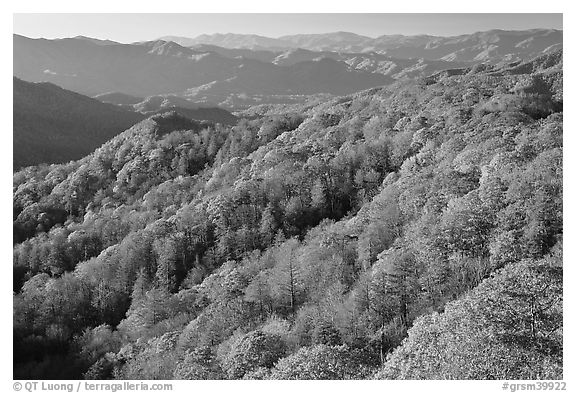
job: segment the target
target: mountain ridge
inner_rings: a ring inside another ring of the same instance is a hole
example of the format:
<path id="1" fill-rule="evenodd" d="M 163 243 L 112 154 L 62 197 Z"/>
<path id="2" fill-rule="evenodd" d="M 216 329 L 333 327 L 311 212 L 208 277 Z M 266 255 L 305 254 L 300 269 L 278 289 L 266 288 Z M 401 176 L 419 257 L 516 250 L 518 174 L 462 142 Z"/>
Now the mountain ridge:
<path id="1" fill-rule="evenodd" d="M 535 28 L 524 30 L 511 30 L 495 29 L 446 37 L 420 34 L 421 35 L 381 35 L 374 38 L 348 32 L 337 32 L 314 34 L 301 34 L 289 35 L 273 38 L 257 36 L 261 39 L 273 40 L 269 46 L 263 45 L 258 46 L 258 49 L 278 50 L 286 47 L 307 49 L 317 51 L 321 50 L 344 51 L 357 51 L 361 52 L 369 50 L 379 51 L 396 50 L 401 46 L 406 46 L 418 48 L 422 51 L 428 47 L 436 45 L 449 45 L 457 42 L 464 43 L 471 40 L 493 40 L 507 36 L 517 37 L 535 35 L 543 36 L 550 35 L 561 35 L 563 31 L 558 29 Z M 238 49 L 242 48 L 255 49 L 252 35 L 232 34 L 204 34 L 193 38 L 169 36 L 162 37 L 187 45 L 209 44 Z M 441 59 L 428 53 L 428 59 Z M 389 55 L 407 55 L 397 51 Z M 410 53 L 410 57 L 419 57 L 413 53 Z M 234 37 L 231 45 L 229 37 Z"/>
<path id="2" fill-rule="evenodd" d="M 13 148 L 13 164 L 15 169 L 29 165 L 44 163 L 59 163 L 83 157 L 112 137 L 118 134 L 131 125 L 144 118 L 141 114 L 128 111 L 111 104 L 106 104 L 99 101 L 62 88 L 50 83 L 32 83 L 13 77 L 13 113 L 14 117 L 13 132 L 14 139 Z"/>
<path id="3" fill-rule="evenodd" d="M 344 32 L 289 36 L 280 45 L 277 39 L 266 40 L 264 36 L 231 34 L 203 35 L 196 41 L 174 42 L 166 38 L 178 41 L 177 36 L 128 44 L 115 44 L 85 37 L 52 40 L 28 38 L 14 34 L 14 75 L 24 80 L 38 82 L 47 81 L 88 96 L 114 91 L 138 97 L 162 95 L 175 95 L 202 103 L 212 102 L 226 109 L 241 110 L 258 104 L 305 102 L 315 94 L 342 94 L 391 83 L 395 80 L 425 77 L 439 71 L 482 63 L 501 64 L 528 60 L 540 54 L 562 49 L 562 30 L 534 29 L 522 31 L 494 30 L 452 37 L 390 35 L 372 38 Z M 341 63 L 340 70 L 336 70 L 334 61 Z"/>

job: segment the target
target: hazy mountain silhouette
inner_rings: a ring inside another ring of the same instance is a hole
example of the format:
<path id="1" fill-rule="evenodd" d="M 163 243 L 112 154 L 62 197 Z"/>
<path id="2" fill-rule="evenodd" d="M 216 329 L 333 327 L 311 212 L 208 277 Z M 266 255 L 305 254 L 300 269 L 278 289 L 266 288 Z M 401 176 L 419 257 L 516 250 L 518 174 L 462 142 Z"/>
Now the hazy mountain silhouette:
<path id="1" fill-rule="evenodd" d="M 539 56 L 551 46 L 562 46 L 563 32 L 558 30 L 544 29 L 533 29 L 535 30 L 516 31 L 493 30 L 466 35 L 444 38 L 431 36 L 428 42 L 415 42 L 410 45 L 389 45 L 385 52 L 391 56 L 456 61 L 485 62 L 495 62 L 515 60 L 527 60 Z"/>
<path id="2" fill-rule="evenodd" d="M 143 98 L 137 101 L 124 96 L 108 97 L 112 103 L 134 105 L 151 96 L 180 96 L 203 106 L 214 105 L 236 110 L 259 104 L 305 102 L 313 95 L 324 94 L 343 95 L 391 83 L 395 80 L 425 77 L 444 70 L 464 68 L 477 63 L 503 64 L 531 59 L 543 53 L 549 53 L 562 48 L 562 30 L 535 29 L 523 31 L 494 30 L 453 37 L 413 36 L 394 35 L 372 38 L 346 32 L 296 35 L 272 38 L 255 35 L 229 34 L 202 35 L 194 38 L 168 36 L 158 40 L 124 44 L 81 36 L 57 40 L 35 39 L 14 35 L 14 76 L 28 81 L 52 83 L 91 97 L 111 92 Z"/>
<path id="3" fill-rule="evenodd" d="M 27 81 L 48 81 L 68 89 L 92 96 L 113 91 L 139 97 L 169 94 L 180 94 L 190 89 L 206 90 L 206 86 L 219 86 L 216 93 L 219 100 L 213 100 L 214 93 L 194 100 L 223 102 L 230 94 L 256 94 L 262 96 L 269 94 L 287 95 L 328 93 L 345 94 L 388 83 L 393 80 L 387 77 L 349 68 L 345 63 L 333 61 L 305 62 L 282 66 L 252 58 L 226 56 L 214 51 L 204 52 L 162 40 L 131 44 L 101 45 L 82 39 L 65 39 L 57 40 L 31 39 L 14 35 L 14 75 Z M 230 91 L 221 90 L 222 86 L 230 86 Z"/>
<path id="4" fill-rule="evenodd" d="M 358 51 L 362 51 L 369 45 L 372 40 L 372 38 L 348 32 L 333 32 L 335 33 L 315 34 L 305 34 L 289 35 L 278 38 L 283 41 L 290 42 L 292 47 L 303 48 L 313 50 L 335 50 Z"/>
<path id="5" fill-rule="evenodd" d="M 143 97 L 152 95 L 178 92 L 190 87 L 230 77 L 233 69 L 239 64 L 238 60 L 226 58 L 214 53 L 194 51 L 171 42 L 155 41 L 134 44 L 100 45 L 87 40 L 75 39 L 48 40 L 42 39 L 31 39 L 14 35 L 14 75 L 27 81 L 47 81 L 77 92 L 91 96 L 112 91 L 118 91 L 126 94 Z"/>
<path id="6" fill-rule="evenodd" d="M 163 40 L 176 42 L 184 46 L 192 46 L 200 44 L 205 44 L 214 45 L 227 48 L 267 49 L 280 49 L 292 47 L 293 45 L 288 41 L 251 34 L 237 34 L 229 33 L 225 34 L 217 33 L 215 34 L 203 34 L 194 38 L 171 36 L 166 36 L 159 38 Z"/>
<path id="7" fill-rule="evenodd" d="M 563 31 L 551 29 L 532 29 L 520 31 L 493 30 L 451 37 L 441 37 L 425 35 L 408 36 L 400 35 L 385 35 L 373 38 L 346 32 L 340 32 L 321 34 L 307 34 L 291 35 L 267 40 L 259 36 L 258 49 L 277 50 L 283 48 L 299 48 L 317 51 L 356 52 L 369 52 L 374 51 L 400 58 L 421 58 L 431 60 L 470 61 L 484 61 L 497 62 L 516 59 L 525 60 L 538 56 L 550 46 L 562 44 Z M 217 45 L 228 48 L 254 48 L 254 38 L 250 35 L 215 35 L 202 35 L 192 39 L 164 37 L 169 40 L 175 39 L 184 46 L 203 44 Z"/>

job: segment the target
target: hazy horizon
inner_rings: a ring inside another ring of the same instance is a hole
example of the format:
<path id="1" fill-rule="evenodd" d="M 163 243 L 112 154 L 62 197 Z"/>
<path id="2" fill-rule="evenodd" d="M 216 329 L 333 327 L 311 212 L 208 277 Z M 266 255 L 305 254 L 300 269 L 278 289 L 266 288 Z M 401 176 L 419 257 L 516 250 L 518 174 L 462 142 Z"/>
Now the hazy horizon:
<path id="1" fill-rule="evenodd" d="M 380 14 L 373 14 L 14 14 L 14 33 L 31 38 L 55 39 L 82 36 L 100 39 L 107 39 L 122 43 L 153 40 L 166 36 L 175 36 L 193 38 L 203 34 L 251 34 L 273 38 L 298 34 L 325 34 L 337 32 L 347 32 L 373 38 L 385 35 L 407 35 L 455 36 L 496 29 L 509 30 L 552 29 L 563 30 L 561 14 Z M 101 31 L 105 19 L 106 31 Z"/>

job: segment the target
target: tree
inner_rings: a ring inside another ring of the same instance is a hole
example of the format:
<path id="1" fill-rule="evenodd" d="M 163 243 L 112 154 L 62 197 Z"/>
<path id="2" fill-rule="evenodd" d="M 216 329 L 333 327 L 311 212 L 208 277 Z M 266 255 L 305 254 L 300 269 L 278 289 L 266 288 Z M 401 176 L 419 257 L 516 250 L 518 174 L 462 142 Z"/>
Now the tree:
<path id="1" fill-rule="evenodd" d="M 283 243 L 276 249 L 275 256 L 276 263 L 271 273 L 270 282 L 273 289 L 273 295 L 276 301 L 282 306 L 288 308 L 292 316 L 294 316 L 301 292 L 303 289 L 300 274 L 300 269 L 297 254 L 299 243 L 297 239 L 292 238 Z"/>
<path id="2" fill-rule="evenodd" d="M 266 247 L 271 244 L 275 236 L 276 232 L 278 226 L 274 215 L 274 211 L 273 207 L 271 203 L 269 203 L 264 210 L 261 218 L 259 230 L 261 241 L 264 247 Z"/>
<path id="3" fill-rule="evenodd" d="M 89 380 L 111 380 L 115 379 L 114 371 L 117 366 L 118 368 L 118 362 L 116 358 L 114 353 L 107 353 L 93 364 L 89 368 L 84 374 L 84 379 Z"/>
<path id="4" fill-rule="evenodd" d="M 156 274 L 156 281 L 159 287 L 171 293 L 175 292 L 177 288 L 177 245 L 175 241 L 171 239 L 160 239 L 154 242 L 154 247 L 158 255 Z"/>
<path id="5" fill-rule="evenodd" d="M 409 332 L 409 336 L 387 361 L 383 369 L 377 374 L 377 378 L 394 379 L 557 379 L 562 377 L 562 275 L 558 257 L 549 257 L 544 260 L 537 261 L 527 260 L 507 266 L 491 278 L 486 280 L 462 299 L 449 303 L 443 314 L 435 313 L 419 317 Z"/>
<path id="6" fill-rule="evenodd" d="M 310 192 L 311 194 L 311 203 L 312 207 L 320 211 L 320 214 L 322 214 L 326 207 L 327 200 L 326 195 L 325 184 L 321 179 L 317 179 L 314 183 Z"/>
<path id="7" fill-rule="evenodd" d="M 269 285 L 269 275 L 270 273 L 267 269 L 258 273 L 251 281 L 245 290 L 245 301 L 256 304 L 258 308 L 260 317 L 262 320 L 266 318 L 267 314 L 272 311 L 272 302 L 271 289 Z"/>
<path id="8" fill-rule="evenodd" d="M 449 251 L 463 253 L 468 256 L 475 257 L 485 257 L 487 254 L 487 250 L 489 234 L 493 224 L 490 219 L 488 212 L 483 210 L 481 201 L 476 192 L 471 192 L 463 197 L 451 200 L 442 218 L 441 227 L 443 232 L 441 240 Z"/>
<path id="9" fill-rule="evenodd" d="M 108 353 L 115 353 L 119 351 L 121 347 L 121 339 L 117 331 L 113 331 L 109 325 L 104 324 L 93 328 L 86 328 L 81 335 L 77 336 L 74 341 L 74 345 L 78 348 L 78 355 L 82 361 L 89 365 L 98 362 L 100 364 L 95 368 L 100 368 L 111 363 L 105 359 L 101 359 Z"/>
<path id="10" fill-rule="evenodd" d="M 349 348 L 345 345 L 337 346 L 330 346 L 322 344 L 311 347 L 303 347 L 293 354 L 280 360 L 272 370 L 268 379 L 313 380 L 360 379 L 366 378 L 371 371 L 369 367 L 362 362 L 362 357 L 360 352 Z"/>
<path id="11" fill-rule="evenodd" d="M 385 292 L 395 306 L 396 313 L 400 318 L 401 324 L 407 329 L 410 321 L 409 318 L 410 307 L 418 298 L 421 288 L 419 281 L 419 271 L 413 253 L 409 250 L 396 249 L 383 252 L 378 256 L 379 262 L 383 266 Z"/>
<path id="12" fill-rule="evenodd" d="M 337 329 L 331 324 L 326 321 L 320 321 L 314 328 L 313 336 L 313 340 L 315 344 L 325 344 L 331 346 L 337 346 L 342 344 L 342 339 L 339 330 Z"/>
<path id="13" fill-rule="evenodd" d="M 173 375 L 175 379 L 190 380 L 210 380 L 223 379 L 224 375 L 217 362 L 215 356 L 210 347 L 202 346 L 187 352 L 184 359 L 177 364 Z"/>
<path id="14" fill-rule="evenodd" d="M 241 337 L 232 347 L 230 352 L 224 361 L 223 368 L 226 372 L 229 378 L 236 379 L 242 378 L 248 372 L 254 370 L 259 367 L 271 368 L 276 362 L 276 361 L 284 356 L 286 351 L 286 346 L 279 336 L 256 330 Z"/>
<path id="15" fill-rule="evenodd" d="M 70 333 L 81 331 L 94 318 L 94 309 L 91 307 L 89 287 L 74 275 L 70 273 L 66 273 L 61 277 L 48 280 L 45 287 L 44 300 L 41 309 L 41 317 L 39 322 L 43 324 L 47 330 L 50 326 L 59 325 L 68 329 Z"/>

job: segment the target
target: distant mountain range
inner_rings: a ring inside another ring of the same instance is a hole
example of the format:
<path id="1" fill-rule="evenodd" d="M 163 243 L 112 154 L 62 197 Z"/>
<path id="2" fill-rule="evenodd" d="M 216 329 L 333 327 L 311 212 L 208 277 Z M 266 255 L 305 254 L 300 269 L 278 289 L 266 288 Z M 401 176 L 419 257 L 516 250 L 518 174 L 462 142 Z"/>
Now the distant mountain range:
<path id="1" fill-rule="evenodd" d="M 562 30 L 535 29 L 523 31 L 509 31 L 495 30 L 454 37 L 410 36 L 395 35 L 372 38 L 345 32 L 297 35 L 271 38 L 256 35 L 226 34 L 203 35 L 193 38 L 167 36 L 157 40 L 127 44 L 81 36 L 62 39 L 32 39 L 14 34 L 14 75 L 24 80 L 36 82 L 51 82 L 64 88 L 90 96 L 114 93 L 143 98 L 125 105 L 136 105 L 150 97 L 184 98 L 198 107 L 219 106 L 231 110 L 241 110 L 260 104 L 304 102 L 317 95 L 344 95 L 370 88 L 389 84 L 397 80 L 425 77 L 444 70 L 469 67 L 478 63 L 498 64 L 530 59 L 562 48 Z M 147 101 L 166 102 L 166 98 Z"/>
<path id="2" fill-rule="evenodd" d="M 348 32 L 340 32 L 321 34 L 306 34 L 285 36 L 274 39 L 255 35 L 225 34 L 201 35 L 195 38 L 168 36 L 159 39 L 175 42 L 188 47 L 205 44 L 229 48 L 235 48 L 282 51 L 291 48 L 298 48 L 319 51 L 352 52 L 359 53 L 376 52 L 394 57 L 434 60 L 463 61 L 485 61 L 498 62 L 504 60 L 525 60 L 562 46 L 563 31 L 550 29 L 531 29 L 533 30 L 517 31 L 494 30 L 450 37 L 443 37 L 424 35 L 411 36 L 395 35 L 384 35 L 376 38 L 372 38 Z"/>
<path id="3" fill-rule="evenodd" d="M 280 66 L 272 63 L 244 57 L 233 58 L 216 52 L 195 50 L 181 46 L 173 42 L 157 41 L 133 44 L 104 45 L 82 38 L 61 39 L 57 40 L 33 39 L 14 35 L 14 75 L 27 81 L 48 81 L 68 89 L 91 96 L 113 91 L 141 97 L 154 95 L 183 93 L 197 101 L 225 101 L 232 92 L 222 92 L 220 84 L 230 85 L 234 94 L 244 95 L 249 94 L 280 94 L 284 95 L 324 93 L 347 94 L 371 87 L 390 83 L 392 78 L 366 71 L 351 69 L 342 62 L 332 61 L 299 63 L 288 66 Z M 193 94 L 188 89 L 202 87 Z M 216 84 L 214 93 L 211 84 Z"/>

